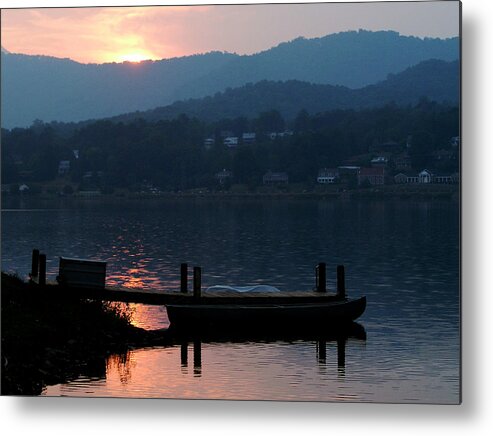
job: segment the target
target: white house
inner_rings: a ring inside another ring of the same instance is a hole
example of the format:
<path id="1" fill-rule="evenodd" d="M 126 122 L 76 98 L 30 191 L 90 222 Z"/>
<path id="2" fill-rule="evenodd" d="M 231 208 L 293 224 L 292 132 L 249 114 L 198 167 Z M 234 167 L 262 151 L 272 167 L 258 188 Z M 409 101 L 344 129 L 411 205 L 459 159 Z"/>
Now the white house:
<path id="1" fill-rule="evenodd" d="M 204 139 L 204 146 L 206 149 L 210 149 L 215 143 L 215 139 L 213 138 L 208 138 Z"/>
<path id="2" fill-rule="evenodd" d="M 454 183 L 452 175 L 435 175 L 433 179 L 434 183 L 441 184 L 450 184 Z"/>
<path id="3" fill-rule="evenodd" d="M 339 173 L 337 169 L 329 169 L 325 168 L 320 170 L 319 171 L 317 179 L 317 183 L 324 184 L 332 184 L 336 182 L 336 181 L 339 177 Z"/>
<path id="4" fill-rule="evenodd" d="M 423 184 L 427 184 L 432 183 L 433 178 L 433 174 L 429 171 L 425 169 L 419 173 L 418 176 L 418 182 Z"/>
<path id="5" fill-rule="evenodd" d="M 232 147 L 236 147 L 238 144 L 238 137 L 226 137 L 223 142 L 226 146 L 231 148 Z"/>
<path id="6" fill-rule="evenodd" d="M 242 134 L 242 140 L 244 144 L 250 144 L 255 142 L 256 140 L 256 133 L 252 132 L 247 132 Z"/>
<path id="7" fill-rule="evenodd" d="M 371 160 L 371 165 L 374 167 L 383 166 L 387 166 L 388 162 L 388 158 L 384 156 L 377 156 Z"/>

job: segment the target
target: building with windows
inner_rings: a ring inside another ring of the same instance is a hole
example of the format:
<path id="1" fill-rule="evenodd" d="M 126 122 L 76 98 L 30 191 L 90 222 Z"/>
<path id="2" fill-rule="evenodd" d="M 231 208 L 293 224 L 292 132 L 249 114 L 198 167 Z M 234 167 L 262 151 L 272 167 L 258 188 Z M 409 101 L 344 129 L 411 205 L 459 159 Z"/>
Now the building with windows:
<path id="1" fill-rule="evenodd" d="M 358 185 L 361 185 L 367 182 L 372 185 L 381 185 L 385 184 L 385 171 L 384 167 L 372 167 L 370 168 L 364 167 L 359 170 L 358 177 Z"/>
<path id="2" fill-rule="evenodd" d="M 337 169 L 333 168 L 326 168 L 319 170 L 319 171 L 317 179 L 317 183 L 322 184 L 331 184 L 336 183 L 339 178 L 339 173 Z"/>
<path id="3" fill-rule="evenodd" d="M 288 174 L 284 172 L 276 172 L 268 171 L 263 177 L 263 184 L 266 185 L 284 185 L 288 184 L 289 181 Z"/>

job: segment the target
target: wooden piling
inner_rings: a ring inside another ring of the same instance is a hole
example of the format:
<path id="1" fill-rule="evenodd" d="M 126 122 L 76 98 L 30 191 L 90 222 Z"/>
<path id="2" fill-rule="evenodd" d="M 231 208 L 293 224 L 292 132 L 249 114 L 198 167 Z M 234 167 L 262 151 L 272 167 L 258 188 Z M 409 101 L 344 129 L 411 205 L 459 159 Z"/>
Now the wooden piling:
<path id="1" fill-rule="evenodd" d="M 326 341 L 320 340 L 321 341 L 317 341 L 317 354 L 318 362 L 321 363 L 326 363 L 326 358 L 327 354 L 326 349 Z"/>
<path id="2" fill-rule="evenodd" d="M 338 338 L 337 341 L 337 364 L 338 368 L 343 369 L 345 368 L 345 355 L 346 339 L 342 338 Z"/>
<path id="3" fill-rule="evenodd" d="M 324 263 L 320 263 L 316 266 L 315 270 L 316 280 L 316 291 L 319 292 L 326 292 L 326 264 Z"/>
<path id="4" fill-rule="evenodd" d="M 338 265 L 337 268 L 337 295 L 342 298 L 346 298 L 345 277 L 345 269 L 343 265 Z"/>
<path id="5" fill-rule="evenodd" d="M 39 267 L 39 255 L 40 253 L 38 249 L 33 249 L 32 254 L 32 260 L 31 275 L 30 273 L 31 278 L 35 278 L 38 277 Z"/>
<path id="6" fill-rule="evenodd" d="M 185 367 L 188 365 L 188 344 L 189 343 L 185 342 L 181 344 L 181 354 L 180 352 L 181 358 L 181 364 L 184 368 Z"/>
<path id="7" fill-rule="evenodd" d="M 197 299 L 201 297 L 201 267 L 194 267 L 193 272 L 193 294 L 194 298 L 198 298 Z"/>
<path id="8" fill-rule="evenodd" d="M 46 285 L 46 255 L 44 254 L 39 254 L 39 278 L 38 283 L 41 287 Z"/>
<path id="9" fill-rule="evenodd" d="M 196 339 L 193 343 L 193 358 L 194 376 L 200 376 L 202 371 L 201 372 L 202 368 L 201 341 Z"/>
<path id="10" fill-rule="evenodd" d="M 181 293 L 187 293 L 188 291 L 187 286 L 188 288 L 188 264 L 186 263 L 182 263 L 180 272 L 181 277 L 180 288 Z"/>

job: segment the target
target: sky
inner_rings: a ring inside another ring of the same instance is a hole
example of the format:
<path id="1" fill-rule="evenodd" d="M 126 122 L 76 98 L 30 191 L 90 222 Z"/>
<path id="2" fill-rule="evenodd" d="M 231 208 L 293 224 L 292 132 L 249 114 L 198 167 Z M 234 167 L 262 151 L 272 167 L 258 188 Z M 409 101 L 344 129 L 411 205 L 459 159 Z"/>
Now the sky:
<path id="1" fill-rule="evenodd" d="M 86 8 L 74 7 L 2 9 L 1 20 L 1 46 L 12 53 L 39 54 L 71 59 L 84 63 L 135 61 L 176 57 L 217 50 L 241 54 L 252 54 L 301 36 L 311 38 L 348 30 L 393 30 L 405 35 L 442 38 L 459 36 L 459 7 L 457 1 L 437 1 L 433 2 L 385 2 L 296 4 L 163 6 L 153 7 L 106 7 Z M 0 7 L 5 8 L 18 6 L 19 2 L 1 0 Z M 67 1 L 53 3 L 60 6 L 84 5 L 84 3 Z M 30 1 L 29 6 L 52 5 L 50 1 Z M 139 4 L 135 1 L 127 4 Z M 181 2 L 174 0 L 175 5 Z"/>

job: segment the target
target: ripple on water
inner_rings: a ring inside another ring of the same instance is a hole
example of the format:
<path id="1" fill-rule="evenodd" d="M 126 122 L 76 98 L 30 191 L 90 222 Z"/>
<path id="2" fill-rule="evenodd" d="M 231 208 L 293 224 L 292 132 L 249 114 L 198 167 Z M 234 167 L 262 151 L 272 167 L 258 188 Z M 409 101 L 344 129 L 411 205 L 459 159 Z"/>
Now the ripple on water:
<path id="1" fill-rule="evenodd" d="M 444 202 L 334 202 L 328 201 L 268 202 L 162 202 L 135 204 L 93 204 L 83 207 L 54 204 L 49 211 L 23 209 L 22 213 L 2 210 L 2 269 L 28 276 L 31 252 L 35 246 L 48 254 L 48 279 L 55 280 L 59 256 L 103 259 L 108 262 L 108 285 L 178 290 L 180 262 L 203 266 L 203 286 L 269 284 L 284 290 L 311 289 L 314 285 L 314 264 L 327 261 L 327 283 L 330 290 L 335 289 L 335 266 L 345 264 L 348 294 L 368 296 L 367 310 L 360 320 L 367 333 L 367 342 L 348 340 L 344 353 L 338 352 L 337 343 L 327 343 L 325 360 L 317 356 L 317 344 L 310 341 L 288 342 L 202 343 L 201 363 L 194 366 L 193 347 L 189 344 L 187 365 L 181 365 L 181 347 L 132 350 L 128 358 L 118 363 L 111 357 L 98 377 L 82 377 L 67 384 L 47 387 L 45 395 L 79 395 L 187 398 L 284 399 L 311 400 L 457 403 L 459 396 L 459 228 L 457 204 Z M 164 307 L 132 306 L 134 324 L 147 329 L 164 328 L 169 325 Z"/>

